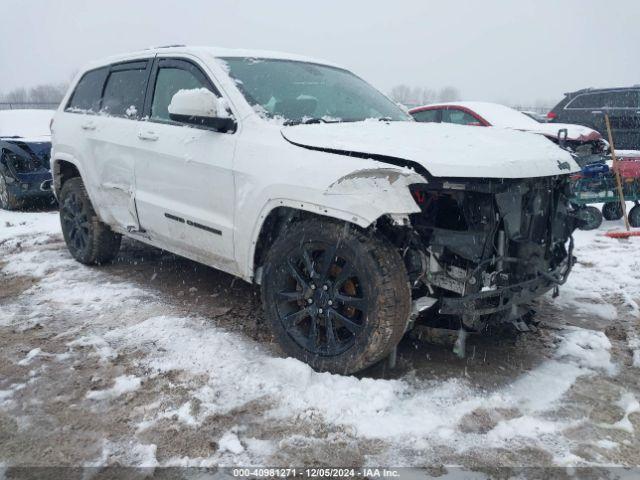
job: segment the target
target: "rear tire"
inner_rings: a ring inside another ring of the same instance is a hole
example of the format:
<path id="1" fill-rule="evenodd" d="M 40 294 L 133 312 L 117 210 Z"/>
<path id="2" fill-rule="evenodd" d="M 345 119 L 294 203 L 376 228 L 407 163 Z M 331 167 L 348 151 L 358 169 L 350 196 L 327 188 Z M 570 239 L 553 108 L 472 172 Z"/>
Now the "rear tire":
<path id="1" fill-rule="evenodd" d="M 0 208 L 7 210 L 15 210 L 21 206 L 21 202 L 17 198 L 17 197 L 10 192 L 6 178 L 4 174 L 0 172 Z"/>
<path id="2" fill-rule="evenodd" d="M 410 312 L 411 291 L 403 261 L 396 249 L 381 237 L 363 232 L 352 226 L 331 221 L 306 220 L 295 224 L 277 239 L 267 255 L 262 278 L 262 294 L 263 304 L 274 334 L 285 353 L 307 363 L 316 370 L 345 374 L 357 372 L 388 356 L 400 341 L 405 331 Z"/>
<path id="3" fill-rule="evenodd" d="M 631 209 L 628 214 L 628 217 L 629 225 L 635 228 L 636 228 L 640 227 L 640 205 L 636 205 L 631 208 Z"/>
<path id="4" fill-rule="evenodd" d="M 591 206 L 581 207 L 575 212 L 579 222 L 579 229 L 584 230 L 592 230 L 597 229 L 601 225 L 603 220 L 603 216 L 599 209 L 595 207 Z"/>
<path id="5" fill-rule="evenodd" d="M 81 178 L 75 177 L 65 182 L 60 192 L 59 199 L 61 225 L 64 238 L 68 248 L 73 257 L 81 263 L 93 265 L 107 263 L 114 259 L 118 252 L 121 241 L 121 235 L 115 233 L 105 224 L 99 220 L 89 198 Z"/>
<path id="6" fill-rule="evenodd" d="M 621 206 L 619 202 L 606 202 L 602 208 L 602 212 L 604 219 L 611 221 L 613 220 L 617 220 L 621 219 L 623 215 Z"/>

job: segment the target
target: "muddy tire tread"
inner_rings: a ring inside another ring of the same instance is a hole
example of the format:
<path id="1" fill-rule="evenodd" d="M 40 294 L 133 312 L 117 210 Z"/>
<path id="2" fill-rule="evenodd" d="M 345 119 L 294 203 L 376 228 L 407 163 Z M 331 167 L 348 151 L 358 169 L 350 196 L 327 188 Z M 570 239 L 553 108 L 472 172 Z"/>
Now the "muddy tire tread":
<path id="1" fill-rule="evenodd" d="M 280 338 L 282 334 L 275 323 L 279 321 L 274 312 L 270 310 L 265 285 L 267 281 L 262 281 L 262 298 L 267 316 L 271 322 L 274 334 L 286 353 L 308 363 L 317 370 L 343 374 L 350 374 L 361 370 L 387 357 L 397 345 L 404 335 L 410 313 L 411 301 L 411 289 L 402 258 L 396 248 L 380 235 L 373 232 L 364 231 L 352 225 L 330 220 L 303 220 L 290 227 L 286 233 L 277 239 L 267 255 L 263 280 L 269 273 L 269 266 L 275 264 L 288 244 L 301 238 L 311 241 L 318 235 L 328 235 L 337 238 L 343 236 L 360 244 L 368 255 L 374 270 L 380 273 L 373 278 L 374 290 L 378 292 L 375 309 L 377 324 L 363 349 L 353 352 L 349 351 L 334 357 L 317 356 L 310 354 L 300 355 L 300 347 L 295 347 L 294 341 L 288 338 Z"/>
<path id="2" fill-rule="evenodd" d="M 70 248 L 70 252 L 76 260 L 84 264 L 91 265 L 101 265 L 111 262 L 116 256 L 119 250 L 121 242 L 121 235 L 114 232 L 105 224 L 100 221 L 93 207 L 81 177 L 75 177 L 68 180 L 64 183 L 60 193 L 60 206 L 63 202 L 66 195 L 70 190 L 74 190 L 82 199 L 84 207 L 87 211 L 90 223 L 89 245 L 89 249 L 82 254 Z M 63 228 L 63 233 L 66 241 L 66 235 Z"/>

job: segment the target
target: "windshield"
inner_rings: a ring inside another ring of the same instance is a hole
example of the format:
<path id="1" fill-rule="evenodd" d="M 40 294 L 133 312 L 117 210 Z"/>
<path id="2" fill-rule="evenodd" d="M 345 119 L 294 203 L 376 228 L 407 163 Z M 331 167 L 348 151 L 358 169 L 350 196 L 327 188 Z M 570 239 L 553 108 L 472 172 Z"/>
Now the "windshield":
<path id="1" fill-rule="evenodd" d="M 406 121 L 411 119 L 402 109 L 360 78 L 345 70 L 329 66 L 298 61 L 239 57 L 226 57 L 221 59 L 226 65 L 229 74 L 248 102 L 263 116 L 283 119 L 288 123 L 296 123 L 358 121 L 373 118 L 400 121 Z"/>

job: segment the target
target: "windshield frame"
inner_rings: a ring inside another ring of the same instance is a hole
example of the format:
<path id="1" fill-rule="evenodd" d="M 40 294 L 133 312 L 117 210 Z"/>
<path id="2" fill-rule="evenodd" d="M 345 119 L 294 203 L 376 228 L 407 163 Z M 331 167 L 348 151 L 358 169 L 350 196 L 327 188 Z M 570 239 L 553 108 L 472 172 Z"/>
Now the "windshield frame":
<path id="1" fill-rule="evenodd" d="M 275 122 L 285 125 L 328 123 L 343 123 L 373 120 L 388 121 L 415 121 L 408 111 L 388 96 L 365 80 L 348 69 L 334 65 L 310 60 L 306 60 L 260 56 L 230 56 L 216 56 L 215 59 L 225 72 L 230 81 L 249 108 L 262 120 L 266 122 Z M 331 70 L 335 70 L 352 77 L 374 92 L 387 102 L 390 109 L 396 110 L 398 118 L 383 117 L 347 118 L 336 118 L 325 116 L 319 118 L 313 117 L 307 117 L 300 120 L 288 119 L 282 116 L 274 115 L 263 107 L 259 102 L 253 102 L 250 95 L 247 95 L 242 87 L 242 80 L 232 75 L 232 69 L 228 61 L 246 61 L 251 60 L 270 62 L 276 62 L 309 65 Z"/>

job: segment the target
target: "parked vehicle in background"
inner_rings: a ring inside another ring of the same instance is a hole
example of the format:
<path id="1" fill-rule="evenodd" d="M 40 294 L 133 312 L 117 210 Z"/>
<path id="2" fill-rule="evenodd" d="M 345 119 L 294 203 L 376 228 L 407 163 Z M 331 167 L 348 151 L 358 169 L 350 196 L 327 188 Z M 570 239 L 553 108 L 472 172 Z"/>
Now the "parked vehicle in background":
<path id="1" fill-rule="evenodd" d="M 552 124 L 565 123 L 573 123 L 586 126 L 599 132 L 607 139 L 607 134 L 604 115 L 606 111 L 609 115 L 615 148 L 622 150 L 640 150 L 640 85 L 624 88 L 594 89 L 585 89 L 565 94 L 565 98 L 554 107 L 547 115 Z"/>
<path id="2" fill-rule="evenodd" d="M 608 151 L 608 145 L 599 132 L 581 125 L 556 123 L 552 124 L 539 122 L 519 111 L 500 104 L 485 102 L 453 102 L 421 106 L 410 110 L 411 115 L 419 122 L 453 123 L 463 125 L 493 127 L 524 131 L 542 135 L 555 143 L 560 144 L 574 154 L 581 165 L 585 165 L 599 160 Z"/>
<path id="3" fill-rule="evenodd" d="M 53 110 L 4 110 L 0 111 L 0 208 L 13 209 L 20 207 L 25 200 L 39 198 L 53 198 L 51 188 L 52 179 L 50 168 L 50 157 L 51 143 L 49 126 L 54 113 Z"/>
<path id="4" fill-rule="evenodd" d="M 565 282 L 573 263 L 571 234 L 576 226 L 568 200 L 570 174 L 580 169 L 569 154 L 539 136 L 501 129 L 468 129 L 454 125 L 425 125 L 416 122 L 393 102 L 347 69 L 308 58 L 281 53 L 175 46 L 148 50 L 95 62 L 80 73 L 54 117 L 52 164 L 64 238 L 72 255 L 83 264 L 101 264 L 116 257 L 122 234 L 261 284 L 263 305 L 275 336 L 286 353 L 322 370 L 344 373 L 356 372 L 389 355 L 423 310 L 439 311 L 459 327 L 479 331 L 494 323 L 519 323 L 530 313 L 526 303 Z"/>

